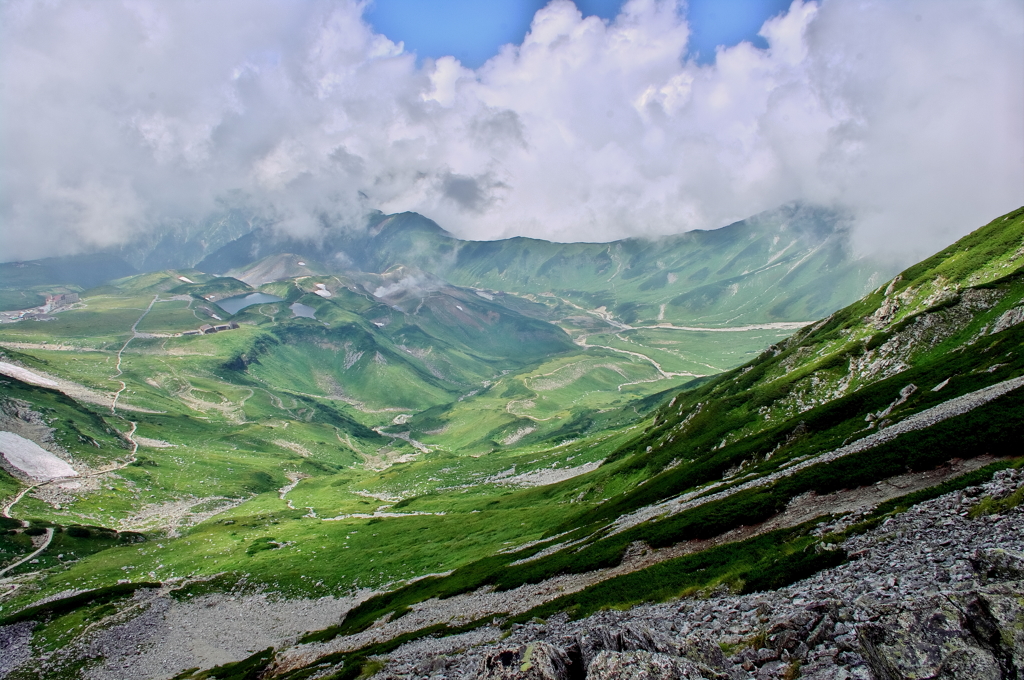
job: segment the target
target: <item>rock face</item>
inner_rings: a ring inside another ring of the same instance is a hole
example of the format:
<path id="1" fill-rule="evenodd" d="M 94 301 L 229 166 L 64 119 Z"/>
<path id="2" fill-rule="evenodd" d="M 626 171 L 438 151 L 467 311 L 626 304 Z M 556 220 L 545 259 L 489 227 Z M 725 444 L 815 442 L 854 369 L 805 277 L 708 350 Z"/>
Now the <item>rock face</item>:
<path id="1" fill-rule="evenodd" d="M 575 622 L 560 614 L 548 621 L 514 626 L 506 640 L 460 650 L 458 637 L 417 641 L 395 651 L 376 678 L 389 680 L 477 678 L 481 679 L 606 680 L 616 679 L 725 680 L 782 678 L 892 680 L 947 680 L 1014 679 L 1024 677 L 1024 505 L 1006 509 L 1000 514 L 970 516 L 983 497 L 998 501 L 1024 488 L 1024 472 L 1004 469 L 989 483 L 925 502 L 842 544 L 851 561 L 778 591 L 736 597 L 723 591 L 707 598 L 636 607 L 628 611 L 605 611 Z M 842 529 L 847 520 L 840 519 L 832 529 Z"/>

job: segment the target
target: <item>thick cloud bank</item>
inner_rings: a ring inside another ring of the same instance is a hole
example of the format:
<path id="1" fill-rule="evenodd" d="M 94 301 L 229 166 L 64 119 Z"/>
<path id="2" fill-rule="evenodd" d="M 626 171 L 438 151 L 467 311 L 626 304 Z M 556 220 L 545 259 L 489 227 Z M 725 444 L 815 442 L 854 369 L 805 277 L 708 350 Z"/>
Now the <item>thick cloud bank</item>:
<path id="1" fill-rule="evenodd" d="M 764 24 L 767 51 L 745 43 L 719 52 L 715 63 L 704 67 L 685 60 L 688 29 L 675 2 L 633 0 L 613 22 L 582 16 L 570 1 L 556 0 L 538 12 L 522 45 L 508 47 L 474 72 L 449 57 L 421 62 L 363 22 L 361 3 L 338 0 L 217 0 L 209 2 L 13 0 L 0 4 L 0 212 L 3 260 L 38 257 L 116 244 L 143 232 L 233 205 L 254 206 L 292 234 L 315 236 L 325 224 L 354 223 L 367 209 L 419 211 L 466 239 L 525 235 L 560 240 L 602 240 L 716 227 L 794 199 L 846 206 L 856 217 L 861 247 L 924 254 L 1024 201 L 1024 4 L 1016 0 L 795 1 L 788 12 Z"/>

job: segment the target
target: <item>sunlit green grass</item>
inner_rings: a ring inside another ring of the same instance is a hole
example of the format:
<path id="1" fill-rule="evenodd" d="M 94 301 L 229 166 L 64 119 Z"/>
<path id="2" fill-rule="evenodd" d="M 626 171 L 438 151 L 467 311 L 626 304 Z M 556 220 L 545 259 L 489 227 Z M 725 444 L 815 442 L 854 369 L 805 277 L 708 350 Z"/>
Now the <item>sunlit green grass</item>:
<path id="1" fill-rule="evenodd" d="M 205 313 L 197 313 L 192 310 L 193 300 L 159 300 L 153 307 L 143 320 L 137 326 L 137 331 L 149 333 L 179 333 L 188 330 L 193 330 L 204 324 L 209 322 Z"/>
<path id="2" fill-rule="evenodd" d="M 18 515 L 41 521 L 145 528 L 150 542 L 116 547 L 49 570 L 41 592 L 25 591 L 25 601 L 68 588 L 91 588 L 125 579 L 148 580 L 238 572 L 281 593 L 315 595 L 373 587 L 452 569 L 544 535 L 553 526 L 639 483 L 637 475 L 613 475 L 608 467 L 552 487 L 519 488 L 515 476 L 600 462 L 635 434 L 636 418 L 654 406 L 632 407 L 635 400 L 684 382 L 684 378 L 665 379 L 644 357 L 600 349 L 579 349 L 566 342 L 564 353 L 535 358 L 522 346 L 499 365 L 472 351 L 472 343 L 442 329 L 451 311 L 441 306 L 416 323 L 396 317 L 383 329 L 369 323 L 388 310 L 364 297 L 341 293 L 328 301 L 279 284 L 275 290 L 286 302 L 254 306 L 235 316 L 242 328 L 211 335 L 130 339 L 130 330 L 156 295 L 171 297 L 178 277 L 172 272 L 121 281 L 120 290 L 85 296 L 85 309 L 59 314 L 57 322 L 29 322 L 0 326 L 0 342 L 74 345 L 100 351 L 25 348 L 18 361 L 108 395 L 125 383 L 116 413 L 95 405 L 111 427 L 125 433 L 133 420 L 143 441 L 135 462 L 65 500 L 59 508 L 29 495 L 18 506 Z M 160 300 L 137 326 L 140 333 L 172 334 L 196 327 L 205 316 L 203 300 Z M 395 433 L 410 432 L 432 450 L 423 454 L 404 441 L 378 435 L 371 426 Z M 293 298 L 317 308 L 317 320 L 294 319 L 286 304 Z M 92 462 L 110 464 L 126 460 L 127 447 L 92 453 Z M 661 331 L 653 331 L 638 353 L 674 355 L 657 347 Z M 606 344 L 637 351 L 638 346 L 611 336 Z M 300 479 L 283 500 L 278 489 Z M 378 511 L 407 516 L 363 518 Z M 121 348 L 121 374 L 116 371 L 116 354 Z M 8 477 L 2 491 L 18 488 Z M 266 549 L 271 539 L 284 546 Z"/>
<path id="3" fill-rule="evenodd" d="M 691 373 L 697 375 L 707 375 L 721 372 L 747 362 L 756 357 L 766 347 L 776 343 L 792 334 L 792 330 L 711 331 L 693 331 L 659 328 L 645 328 L 635 330 L 587 335 L 587 344 L 602 345 L 643 354 L 657 361 L 665 371 Z"/>

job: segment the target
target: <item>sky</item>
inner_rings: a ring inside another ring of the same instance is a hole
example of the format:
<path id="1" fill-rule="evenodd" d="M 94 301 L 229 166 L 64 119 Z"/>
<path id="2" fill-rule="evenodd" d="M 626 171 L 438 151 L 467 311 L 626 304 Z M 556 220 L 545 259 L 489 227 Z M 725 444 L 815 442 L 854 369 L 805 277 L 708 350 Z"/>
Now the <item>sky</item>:
<path id="1" fill-rule="evenodd" d="M 793 200 L 842 208 L 852 216 L 857 250 L 911 260 L 928 254 L 1024 202 L 1024 3 L 1019 0 L 827 0 L 813 2 L 628 0 L 469 3 L 398 0 L 210 0 L 192 3 L 155 0 L 0 0 L 0 260 L 26 259 L 112 247 L 238 207 L 272 221 L 281 232 L 316 239 L 327 227 L 357 227 L 368 211 L 418 211 L 463 238 L 489 239 L 520 235 L 563 241 L 598 241 L 715 228 Z"/>
<path id="2" fill-rule="evenodd" d="M 474 0 L 374 0 L 363 15 L 376 32 L 386 35 L 420 57 L 439 58 L 452 55 L 464 66 L 475 69 L 481 66 L 505 44 L 520 44 L 528 32 L 535 13 L 545 6 L 545 0 L 494 0 L 488 3 Z M 730 47 L 747 40 L 759 48 L 767 48 L 767 42 L 758 33 L 764 22 L 788 9 L 791 0 L 691 0 L 681 11 L 691 29 L 685 55 L 701 63 L 713 63 L 718 45 Z M 596 16 L 606 21 L 615 20 L 625 0 L 578 0 L 575 4 L 583 17 Z"/>

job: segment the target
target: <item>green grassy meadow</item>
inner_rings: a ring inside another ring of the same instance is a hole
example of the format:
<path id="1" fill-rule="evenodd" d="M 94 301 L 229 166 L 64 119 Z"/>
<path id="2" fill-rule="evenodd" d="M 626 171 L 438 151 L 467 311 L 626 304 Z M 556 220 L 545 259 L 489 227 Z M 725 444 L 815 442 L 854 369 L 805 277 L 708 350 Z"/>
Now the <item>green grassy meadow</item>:
<path id="1" fill-rule="evenodd" d="M 563 501 L 581 509 L 601 500 L 592 483 L 578 489 L 570 479 L 557 502 L 535 502 L 543 487 L 523 489 L 515 478 L 596 464 L 622 445 L 658 401 L 644 400 L 690 379 L 658 372 L 648 356 L 670 373 L 740 360 L 780 333 L 732 333 L 728 349 L 687 332 L 655 329 L 589 336 L 589 342 L 627 350 L 578 347 L 564 331 L 471 294 L 446 292 L 425 307 L 426 317 L 397 312 L 347 288 L 345 278 L 321 276 L 263 286 L 286 301 L 249 307 L 232 317 L 241 328 L 212 335 L 179 335 L 226 314 L 205 300 L 213 287 L 233 293 L 236 283 L 191 272 L 166 271 L 119 280 L 83 296 L 81 305 L 51 321 L 0 325 L 0 344 L 17 343 L 5 355 L 29 368 L 82 385 L 98 399 L 53 426 L 61 433 L 84 417 L 101 418 L 117 436 L 117 448 L 104 457 L 88 451 L 91 465 L 116 464 L 127 456 L 124 435 L 134 422 L 141 442 L 135 461 L 57 503 L 27 495 L 17 513 L 31 522 L 63 526 L 83 524 L 142 532 L 151 539 L 143 544 L 109 545 L 97 556 L 43 564 L 54 573 L 46 589 L 89 588 L 127 576 L 158 580 L 238 571 L 285 593 L 339 593 L 453 569 L 498 551 L 540 537 L 564 515 Z M 297 319 L 287 306 L 294 300 L 315 308 L 316 319 Z M 552 338 L 530 348 L 514 338 L 519 331 Z M 330 299 L 308 294 L 318 282 L 335 290 Z M 23 385 L 34 404 L 51 390 Z M 534 315 L 549 308 L 514 297 Z M 115 413 L 106 403 L 125 381 Z M 468 330 L 454 333 L 456 317 L 464 318 Z M 687 336 L 685 359 L 674 343 Z M 378 511 L 407 517 L 367 517 Z M 564 326 L 571 334 L 578 329 L 570 319 Z M 18 485 L 4 475 L 5 490 Z M 427 447 L 425 453 L 401 436 Z M 279 490 L 293 484 L 283 501 Z"/>

